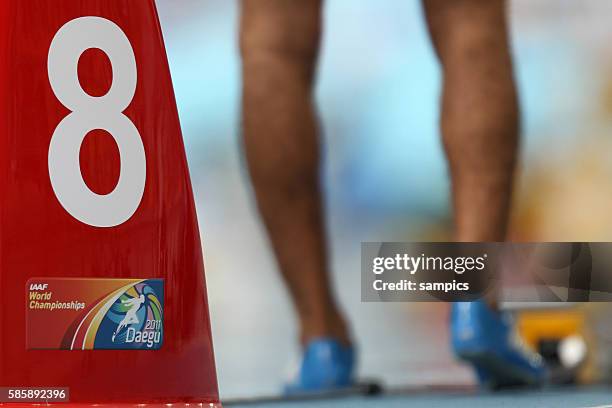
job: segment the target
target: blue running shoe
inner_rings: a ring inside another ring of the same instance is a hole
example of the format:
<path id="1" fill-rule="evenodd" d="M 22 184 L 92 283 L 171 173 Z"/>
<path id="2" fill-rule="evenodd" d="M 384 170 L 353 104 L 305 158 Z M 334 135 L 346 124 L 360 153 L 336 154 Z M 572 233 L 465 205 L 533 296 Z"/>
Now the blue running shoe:
<path id="1" fill-rule="evenodd" d="M 541 356 L 527 347 L 514 330 L 510 315 L 506 313 L 493 311 L 484 301 L 453 303 L 451 310 L 451 335 L 452 347 L 455 353 L 459 358 L 472 364 L 481 385 L 493 388 L 527 385 L 540 385 L 547 379 L 548 371 Z"/>
<path id="2" fill-rule="evenodd" d="M 354 382 L 355 353 L 353 347 L 344 345 L 336 339 L 323 337 L 312 340 L 306 345 L 299 370 L 295 379 L 289 384 L 285 386 L 285 395 L 294 395 L 331 392 L 353 386 Z"/>

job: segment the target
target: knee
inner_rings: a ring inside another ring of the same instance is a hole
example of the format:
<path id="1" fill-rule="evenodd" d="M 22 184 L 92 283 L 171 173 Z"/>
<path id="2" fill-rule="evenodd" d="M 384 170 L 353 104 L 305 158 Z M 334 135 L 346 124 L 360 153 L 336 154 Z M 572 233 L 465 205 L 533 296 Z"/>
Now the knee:
<path id="1" fill-rule="evenodd" d="M 268 62 L 273 61 L 281 63 L 296 63 L 305 66 L 314 66 L 317 58 L 321 33 L 320 10 L 320 3 L 316 0 L 293 0 L 289 1 L 251 0 L 244 0 L 242 10 L 240 29 L 240 53 L 244 64 L 257 63 L 263 59 Z"/>
<path id="2" fill-rule="evenodd" d="M 444 68 L 454 63 L 473 64 L 480 64 L 482 60 L 488 60 L 505 59 L 508 53 L 509 43 L 505 0 L 457 0 L 453 1 L 441 0 L 424 0 L 425 9 L 429 28 L 434 46 Z"/>

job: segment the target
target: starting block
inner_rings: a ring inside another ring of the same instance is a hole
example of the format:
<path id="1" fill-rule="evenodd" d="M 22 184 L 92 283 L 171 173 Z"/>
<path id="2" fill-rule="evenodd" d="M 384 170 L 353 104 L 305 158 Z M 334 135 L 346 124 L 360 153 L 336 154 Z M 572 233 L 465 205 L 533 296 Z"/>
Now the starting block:
<path id="1" fill-rule="evenodd" d="M 547 362 L 551 370 L 551 382 L 559 384 L 583 384 L 592 382 L 594 378 L 593 354 L 594 342 L 589 328 L 587 314 L 585 305 L 575 304 L 540 303 L 528 304 L 515 303 L 509 308 L 516 315 L 518 333 L 529 346 L 540 353 Z"/>
<path id="2" fill-rule="evenodd" d="M 0 3 L 0 243 L 0 405 L 61 404 L 65 406 L 183 406 L 220 407 L 217 384 L 198 225 L 170 74 L 154 0 L 31 0 Z"/>

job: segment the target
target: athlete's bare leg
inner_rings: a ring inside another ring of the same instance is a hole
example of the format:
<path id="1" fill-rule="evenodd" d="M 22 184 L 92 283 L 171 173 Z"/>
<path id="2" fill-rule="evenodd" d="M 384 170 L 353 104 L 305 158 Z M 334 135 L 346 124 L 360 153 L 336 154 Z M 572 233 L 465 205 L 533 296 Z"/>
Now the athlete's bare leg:
<path id="1" fill-rule="evenodd" d="M 243 89 L 242 106 L 244 141 L 247 161 L 257 202 L 281 270 L 292 296 L 299 318 L 302 342 L 320 336 L 331 336 L 346 342 L 348 338 L 346 327 L 333 298 L 328 272 L 328 262 L 319 178 L 320 160 L 317 119 L 312 96 L 321 30 L 321 0 L 243 0 L 240 37 L 243 68 Z"/>
<path id="2" fill-rule="evenodd" d="M 433 41 L 443 67 L 444 83 L 441 123 L 443 139 L 451 173 L 456 231 L 456 239 L 460 241 L 504 241 L 506 237 L 518 144 L 518 106 L 508 39 L 504 0 L 423 0 Z M 492 314 L 483 302 L 454 303 L 451 310 L 451 342 L 454 353 L 477 369 L 479 381 L 486 386 L 540 384 L 546 380 L 547 372 L 540 356 L 515 345 L 508 333 L 512 333 L 510 322 L 501 315 Z M 496 307 L 495 291 L 486 298 L 490 306 Z M 499 335 L 506 336 L 503 341 L 490 342 Z"/>
<path id="3" fill-rule="evenodd" d="M 451 174 L 456 234 L 457 241 L 501 241 L 505 240 L 510 206 L 514 172 L 517 156 L 519 119 L 516 91 L 506 23 L 506 2 L 502 0 L 423 0 L 426 16 L 434 45 L 442 65 L 444 78 L 441 121 L 442 134 Z"/>

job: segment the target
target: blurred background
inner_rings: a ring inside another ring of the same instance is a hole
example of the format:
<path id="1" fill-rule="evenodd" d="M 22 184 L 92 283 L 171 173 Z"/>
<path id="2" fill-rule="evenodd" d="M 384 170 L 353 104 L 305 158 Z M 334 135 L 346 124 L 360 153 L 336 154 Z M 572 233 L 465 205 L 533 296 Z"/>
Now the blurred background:
<path id="1" fill-rule="evenodd" d="M 324 36 L 317 93 L 327 156 L 324 178 L 334 281 L 342 307 L 349 316 L 360 353 L 360 376 L 381 379 L 387 385 L 471 383 L 471 372 L 455 363 L 447 346 L 447 304 L 377 304 L 360 302 L 360 242 L 365 241 L 423 241 L 450 238 L 449 184 L 437 128 L 440 75 L 425 29 L 419 0 L 327 0 Z M 296 330 L 291 307 L 255 209 L 241 155 L 239 111 L 240 71 L 237 43 L 238 2 L 234 0 L 157 0 L 184 134 L 201 226 L 220 391 L 223 398 L 277 394 L 297 354 Z M 525 241 L 612 241 L 612 185 L 612 6 L 612 2 L 597 0 L 511 0 L 512 37 L 523 112 L 523 152 L 511 232 L 514 239 Z"/>

